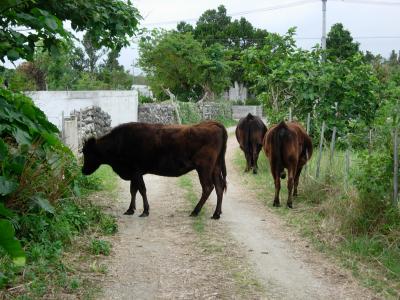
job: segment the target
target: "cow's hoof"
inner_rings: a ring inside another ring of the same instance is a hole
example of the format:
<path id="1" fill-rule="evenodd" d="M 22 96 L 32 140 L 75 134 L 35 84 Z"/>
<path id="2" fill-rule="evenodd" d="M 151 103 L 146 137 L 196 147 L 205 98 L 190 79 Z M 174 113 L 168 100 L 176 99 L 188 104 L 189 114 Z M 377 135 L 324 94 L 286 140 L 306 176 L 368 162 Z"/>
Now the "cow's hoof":
<path id="1" fill-rule="evenodd" d="M 213 217 L 212 215 L 211 219 L 215 219 L 216 220 L 220 219 L 220 214 L 213 214 Z"/>
<path id="2" fill-rule="evenodd" d="M 134 214 L 134 210 L 129 210 L 129 209 L 123 214 L 126 215 L 133 215 Z"/>
<path id="3" fill-rule="evenodd" d="M 257 170 L 255 169 L 253 169 L 253 174 L 257 174 Z"/>
<path id="4" fill-rule="evenodd" d="M 292 209 L 293 207 L 292 208 L 292 203 L 287 203 L 287 207 Z"/>
<path id="5" fill-rule="evenodd" d="M 149 212 L 144 212 L 138 217 L 145 217 L 149 216 Z"/>
<path id="6" fill-rule="evenodd" d="M 192 217 L 197 217 L 198 216 L 198 212 L 192 211 L 190 215 Z"/>
<path id="7" fill-rule="evenodd" d="M 275 207 L 280 207 L 281 206 L 280 203 L 274 202 L 273 205 Z"/>

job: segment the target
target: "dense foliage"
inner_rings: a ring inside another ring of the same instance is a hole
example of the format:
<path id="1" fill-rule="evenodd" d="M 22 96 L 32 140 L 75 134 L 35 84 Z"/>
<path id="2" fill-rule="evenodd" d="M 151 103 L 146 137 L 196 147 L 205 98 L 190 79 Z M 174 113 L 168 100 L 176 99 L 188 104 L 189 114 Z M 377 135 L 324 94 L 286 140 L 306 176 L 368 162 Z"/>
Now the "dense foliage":
<path id="1" fill-rule="evenodd" d="M 261 48 L 252 47 L 245 51 L 243 58 L 245 74 L 254 84 L 253 89 L 259 100 L 263 102 L 269 111 L 268 117 L 273 122 L 277 122 L 287 115 L 288 107 L 292 108 L 296 117 L 300 120 L 306 120 L 307 114 L 312 113 L 313 121 L 320 125 L 324 120 L 330 128 L 337 127 L 340 135 L 345 136 L 352 129 L 352 124 L 355 122 L 370 126 L 380 102 L 378 95 L 378 80 L 371 65 L 364 62 L 362 54 L 356 53 L 339 64 L 335 61 L 322 60 L 323 53 L 318 47 L 309 52 L 296 47 L 294 39 L 295 29 L 290 29 L 286 35 L 270 34 L 266 39 L 265 45 Z"/>
<path id="2" fill-rule="evenodd" d="M 46 52 L 35 53 L 33 61 L 20 64 L 15 70 L 7 69 L 0 70 L 0 82 L 6 81 L 10 89 L 14 91 L 49 90 L 76 90 L 115 89 L 130 89 L 133 82 L 133 76 L 126 71 L 118 62 L 119 50 L 94 49 L 91 43 L 87 41 L 80 46 L 69 43 L 64 43 L 64 46 L 56 53 L 51 54 Z"/>
<path id="3" fill-rule="evenodd" d="M 227 14 L 226 8 L 222 5 L 216 10 L 207 10 L 200 17 L 195 27 L 184 22 L 179 23 L 176 30 L 165 32 L 154 31 L 144 36 L 139 45 L 140 55 L 139 64 L 149 78 L 150 86 L 158 99 L 165 99 L 168 94 L 164 91 L 168 89 L 182 101 L 212 100 L 231 85 L 235 81 L 241 82 L 245 81 L 241 59 L 242 51 L 252 46 L 259 47 L 265 43 L 264 38 L 269 34 L 264 30 L 256 29 L 244 18 L 233 20 Z"/>
<path id="4" fill-rule="evenodd" d="M 137 9 L 133 7 L 130 1 L 111 0 L 91 1 L 78 0 L 72 1 L 41 0 L 37 1 L 7 0 L 0 2 L 0 60 L 4 61 L 5 56 L 12 61 L 23 58 L 31 61 L 39 42 L 45 49 L 54 53 L 57 52 L 64 40 L 73 38 L 72 33 L 67 30 L 63 22 L 69 21 L 73 30 L 78 31 L 87 31 L 96 47 L 103 46 L 114 49 L 119 49 L 129 44 L 129 38 L 135 33 L 140 17 Z"/>
<path id="5" fill-rule="evenodd" d="M 18 276 L 20 267 L 24 265 L 26 256 L 30 265 L 26 268 L 28 279 L 42 282 L 41 269 L 46 261 L 61 266 L 62 252 L 76 234 L 80 233 L 97 223 L 104 227 L 104 232 L 112 233 L 116 228 L 112 219 L 102 213 L 98 208 L 83 200 L 77 200 L 76 196 L 81 196 L 81 188 L 88 185 L 88 179 L 82 177 L 76 161 L 71 151 L 62 144 L 58 136 L 58 129 L 48 121 L 44 113 L 37 108 L 29 98 L 23 95 L 0 89 L 0 225 L 0 261 L 2 272 L 0 276 L 0 288 L 14 284 L 21 280 Z M 8 253 L 13 260 L 14 264 L 10 263 L 4 251 Z M 54 276 L 63 275 L 56 272 Z M 41 262 L 41 266 L 36 263 Z"/>

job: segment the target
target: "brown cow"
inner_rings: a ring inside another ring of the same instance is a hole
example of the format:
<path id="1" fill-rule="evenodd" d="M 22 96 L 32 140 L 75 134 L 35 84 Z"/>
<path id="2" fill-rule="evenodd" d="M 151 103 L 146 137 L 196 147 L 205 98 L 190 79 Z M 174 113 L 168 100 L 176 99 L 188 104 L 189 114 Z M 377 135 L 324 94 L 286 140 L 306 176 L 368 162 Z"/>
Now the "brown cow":
<path id="1" fill-rule="evenodd" d="M 253 173 L 256 174 L 258 167 L 257 163 L 259 154 L 262 148 L 264 135 L 267 131 L 267 128 L 259 117 L 253 116 L 250 112 L 246 117 L 240 119 L 235 131 L 237 139 L 241 148 L 245 155 L 246 161 L 246 165 L 245 172 L 247 172 L 251 169 L 253 169 Z"/>
<path id="2" fill-rule="evenodd" d="M 286 123 L 283 121 L 277 125 L 272 126 L 268 131 L 264 139 L 263 146 L 265 153 L 269 160 L 271 172 L 274 179 L 275 189 L 275 194 L 273 206 L 280 206 L 279 195 L 280 187 L 280 180 L 285 178 L 284 168 L 288 169 L 288 195 L 287 206 L 292 209 L 292 196 L 297 196 L 297 190 L 300 174 L 303 167 L 310 158 L 312 154 L 312 140 L 305 131 L 299 124 L 294 122 Z"/>
<path id="3" fill-rule="evenodd" d="M 202 196 L 190 216 L 197 216 L 215 186 L 217 197 L 217 205 L 213 215 L 213 219 L 219 219 L 221 211 L 223 192 L 226 188 L 226 172 L 225 157 L 227 138 L 227 131 L 222 124 L 212 121 L 208 121 L 193 126 L 183 125 L 168 125 L 137 123 L 129 123 L 118 126 L 106 135 L 97 139 L 91 138 L 85 142 L 83 149 L 84 161 L 82 173 L 86 175 L 92 174 L 101 164 L 108 164 L 123 180 L 130 180 L 131 203 L 125 214 L 132 215 L 136 208 L 135 200 L 138 189 L 142 197 L 144 210 L 140 217 L 149 216 L 149 205 L 147 200 L 145 183 L 142 176 L 147 173 L 163 176 L 178 177 L 192 170 L 196 170 L 198 174 L 202 188 Z"/>

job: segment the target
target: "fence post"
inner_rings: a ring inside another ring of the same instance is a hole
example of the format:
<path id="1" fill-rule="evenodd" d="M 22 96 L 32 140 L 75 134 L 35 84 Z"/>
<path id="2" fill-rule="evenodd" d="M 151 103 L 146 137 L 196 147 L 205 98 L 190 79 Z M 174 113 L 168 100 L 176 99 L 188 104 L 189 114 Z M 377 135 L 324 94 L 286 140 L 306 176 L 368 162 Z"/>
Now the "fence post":
<path id="1" fill-rule="evenodd" d="M 398 202 L 398 166 L 399 168 L 398 161 L 398 128 L 396 125 L 394 132 L 394 167 L 393 184 L 394 188 L 393 195 L 393 205 L 396 206 L 397 206 Z"/>
<path id="2" fill-rule="evenodd" d="M 65 120 L 64 111 L 62 111 L 62 117 L 61 132 L 61 138 L 64 143 L 65 141 Z"/>
<path id="3" fill-rule="evenodd" d="M 332 165 L 334 153 L 335 144 L 336 134 L 336 130 L 337 130 L 335 126 L 333 129 L 331 142 L 330 149 L 330 165 Z"/>
<path id="4" fill-rule="evenodd" d="M 319 177 L 320 171 L 320 165 L 322 154 L 323 143 L 324 135 L 325 125 L 325 121 L 323 121 L 321 131 L 320 140 L 319 149 L 319 153 L 317 162 L 316 177 L 317 178 Z"/>
<path id="5" fill-rule="evenodd" d="M 289 107 L 289 122 L 292 122 L 292 109 L 293 108 Z"/>
<path id="6" fill-rule="evenodd" d="M 310 113 L 307 114 L 307 118 L 306 129 L 308 135 L 310 131 Z M 309 154 L 307 149 L 306 152 L 306 156 L 307 162 L 309 158 Z M 307 163 L 304 167 L 306 172 L 307 172 Z"/>
<path id="7" fill-rule="evenodd" d="M 350 167 L 350 153 L 349 149 L 346 149 L 345 156 L 345 182 L 347 183 L 349 177 Z"/>

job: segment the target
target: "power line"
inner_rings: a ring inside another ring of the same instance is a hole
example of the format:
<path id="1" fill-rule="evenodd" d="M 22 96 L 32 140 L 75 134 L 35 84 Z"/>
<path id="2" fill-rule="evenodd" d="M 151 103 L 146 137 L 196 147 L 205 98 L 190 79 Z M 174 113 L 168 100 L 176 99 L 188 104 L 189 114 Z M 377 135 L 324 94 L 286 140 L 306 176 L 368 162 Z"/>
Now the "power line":
<path id="1" fill-rule="evenodd" d="M 400 2 L 389 1 L 365 0 L 330 0 L 328 1 L 340 2 L 348 4 L 350 3 L 359 4 L 375 5 L 394 6 L 400 6 Z"/>
<path id="2" fill-rule="evenodd" d="M 300 1 L 295 1 L 295 2 L 272 6 L 258 9 L 243 11 L 227 14 L 229 16 L 238 16 L 245 15 L 253 13 L 270 11 L 299 6 L 318 1 L 316 0 L 302 0 Z M 155 26 L 173 24 L 183 21 L 184 22 L 193 22 L 198 20 L 198 18 L 192 18 L 190 19 L 173 20 L 162 22 L 152 23 L 142 24 L 145 26 Z"/>

